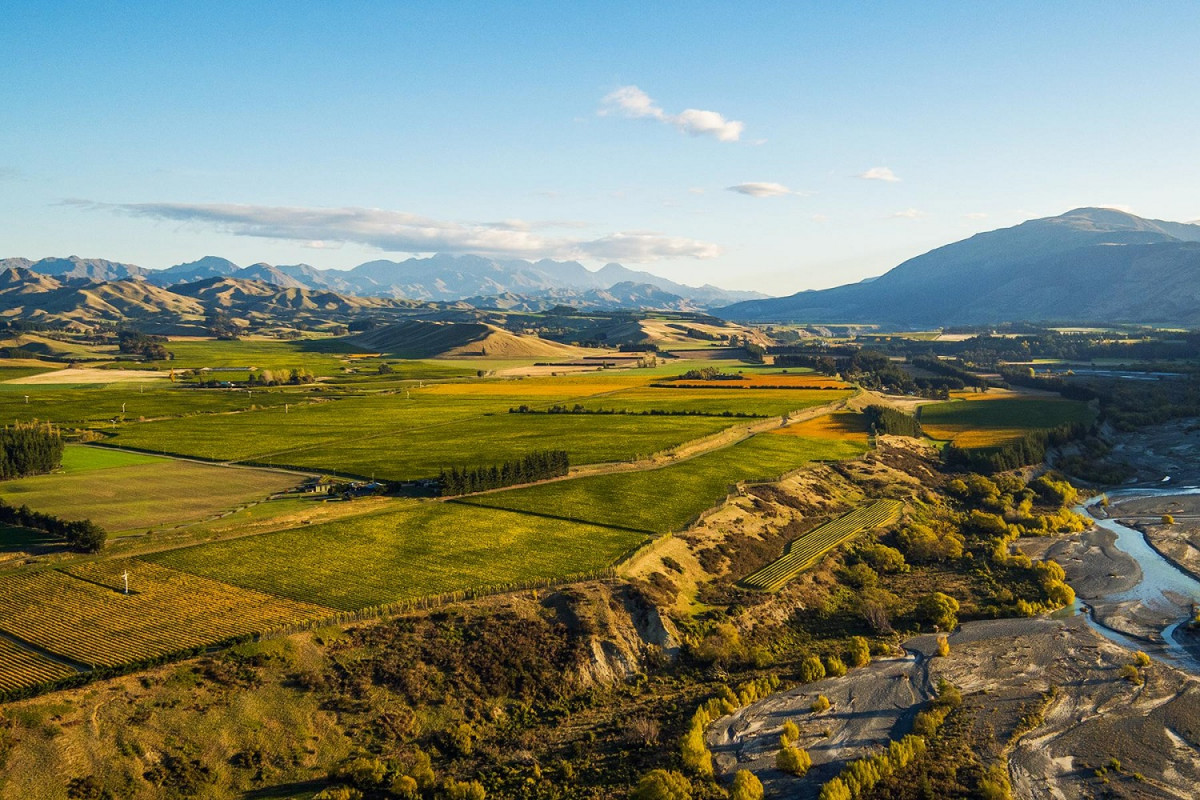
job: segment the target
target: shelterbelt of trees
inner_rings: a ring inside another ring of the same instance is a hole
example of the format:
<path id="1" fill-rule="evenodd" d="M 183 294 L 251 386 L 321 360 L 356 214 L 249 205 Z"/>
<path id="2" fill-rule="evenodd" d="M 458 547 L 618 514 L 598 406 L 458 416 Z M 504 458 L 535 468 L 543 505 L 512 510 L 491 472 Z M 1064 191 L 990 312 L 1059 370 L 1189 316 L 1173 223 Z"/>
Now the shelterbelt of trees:
<path id="1" fill-rule="evenodd" d="M 94 553 L 102 550 L 107 539 L 107 533 L 102 527 L 90 520 L 66 520 L 50 514 L 34 511 L 25 506 L 15 507 L 0 499 L 0 523 L 14 525 L 41 531 L 53 536 L 63 538 L 74 548 L 84 552 Z"/>
<path id="2" fill-rule="evenodd" d="M 0 430 L 0 480 L 21 477 L 49 472 L 61 465 L 64 446 L 61 436 L 48 424 L 19 424 Z"/>

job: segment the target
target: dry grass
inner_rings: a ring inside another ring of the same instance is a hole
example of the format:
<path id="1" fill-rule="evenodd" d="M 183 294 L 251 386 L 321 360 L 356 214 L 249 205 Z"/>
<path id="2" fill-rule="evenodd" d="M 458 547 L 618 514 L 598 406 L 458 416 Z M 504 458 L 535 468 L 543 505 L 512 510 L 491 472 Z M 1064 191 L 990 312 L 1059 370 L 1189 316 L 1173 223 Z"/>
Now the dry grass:
<path id="1" fill-rule="evenodd" d="M 169 377 L 167 373 L 151 370 L 116 370 L 88 368 L 69 368 L 12 379 L 4 382 L 11 384 L 29 385 L 48 384 L 101 384 L 153 380 L 163 380 Z"/>

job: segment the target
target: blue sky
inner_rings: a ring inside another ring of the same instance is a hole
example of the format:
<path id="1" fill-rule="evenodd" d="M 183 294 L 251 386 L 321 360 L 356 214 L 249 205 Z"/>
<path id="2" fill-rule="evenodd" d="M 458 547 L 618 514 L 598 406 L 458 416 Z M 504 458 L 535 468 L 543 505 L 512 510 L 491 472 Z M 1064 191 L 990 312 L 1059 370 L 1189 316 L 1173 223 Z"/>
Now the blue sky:
<path id="1" fill-rule="evenodd" d="M 245 264 L 261 261 L 336 267 L 436 250 L 516 257 L 578 258 L 593 268 L 613 259 L 683 281 L 782 293 L 857 281 L 934 247 L 982 231 L 1087 205 L 1119 206 L 1148 217 L 1187 221 L 1200 218 L 1200 103 L 1200 4 L 1192 3 L 758 3 L 125 3 L 9 3 L 0 26 L 0 256 L 81 255 L 163 267 L 215 253 Z"/>

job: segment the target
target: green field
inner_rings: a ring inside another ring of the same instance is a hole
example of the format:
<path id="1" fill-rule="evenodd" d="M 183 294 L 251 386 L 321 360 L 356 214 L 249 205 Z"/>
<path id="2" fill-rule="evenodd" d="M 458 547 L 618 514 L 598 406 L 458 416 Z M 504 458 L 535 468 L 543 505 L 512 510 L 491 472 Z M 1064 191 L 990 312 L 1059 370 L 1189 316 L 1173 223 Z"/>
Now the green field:
<path id="1" fill-rule="evenodd" d="M 383 394 L 299 402 L 286 408 L 282 405 L 237 414 L 201 415 L 121 426 L 112 441 L 119 446 L 205 458 L 273 464 L 395 480 L 431 477 L 443 468 L 491 464 L 550 446 L 567 449 L 575 465 L 627 459 L 648 455 L 715 432 L 737 422 L 727 417 L 624 415 L 509 414 L 509 409 L 522 404 L 543 409 L 555 404 L 586 404 L 587 399 L 618 396 L 644 377 L 628 375 L 447 384 Z M 844 396 L 844 392 L 786 391 L 787 408 L 827 402 L 828 396 Z M 659 390 L 663 407 L 686 407 L 693 390 Z M 720 411 L 739 404 L 724 396 L 712 401 L 701 399 L 692 404 Z"/>
<path id="2" fill-rule="evenodd" d="M 123 454 L 93 454 L 89 448 L 67 447 L 64 462 L 73 466 L 63 472 L 0 482 L 0 497 L 12 505 L 22 505 L 69 519 L 90 518 L 111 532 L 166 526 L 206 517 L 296 485 L 296 476 L 262 470 L 228 468 L 196 463 Z"/>
<path id="3" fill-rule="evenodd" d="M 797 389 L 781 390 L 759 389 L 692 389 L 640 387 L 586 400 L 582 403 L 585 407 L 634 411 L 663 410 L 719 414 L 726 411 L 761 416 L 778 416 L 788 412 L 819 406 L 851 396 L 853 390 L 817 390 Z"/>
<path id="4" fill-rule="evenodd" d="M 458 421 L 453 424 L 392 433 L 355 440 L 335 440 L 308 449 L 291 451 L 265 459 L 271 463 L 313 469 L 323 469 L 395 481 L 436 476 L 443 468 L 492 465 L 519 458 L 533 451 L 550 448 L 567 450 L 573 465 L 629 460 L 644 457 L 727 428 L 734 421 L 717 417 L 660 417 L 611 415 L 531 414 L 502 414 Z"/>
<path id="5" fill-rule="evenodd" d="M 846 440 L 812 439 L 803 437 L 759 435 L 737 444 L 659 469 L 594 476 L 466 498 L 461 503 L 633 529 L 655 534 L 678 530 L 699 513 L 719 502 L 735 482 L 772 480 L 813 460 L 839 460 L 859 456 L 866 448 L 861 444 Z"/>
<path id="6" fill-rule="evenodd" d="M 957 400 L 927 405 L 921 408 L 919 418 L 925 433 L 936 439 L 952 441 L 959 447 L 971 448 L 992 446 L 1016 439 L 1030 430 L 1053 428 L 1064 424 L 1089 422 L 1094 415 L 1086 404 L 1074 401 L 1036 397 L 1004 397 L 995 399 Z"/>
<path id="7" fill-rule="evenodd" d="M 146 365 L 152 368 L 181 370 L 207 367 L 213 369 L 224 367 L 267 369 L 274 371 L 305 368 L 320 376 L 338 375 L 348 363 L 336 353 L 355 352 L 341 342 L 327 342 L 320 340 L 279 341 L 250 339 L 230 341 L 218 340 L 196 340 L 170 341 L 164 346 L 175 357 L 168 361 L 150 362 Z"/>
<path id="8" fill-rule="evenodd" d="M 260 591 L 340 609 L 351 610 L 454 591 L 523 583 L 603 569 L 646 538 L 643 533 L 451 503 L 414 501 L 408 509 L 170 551 L 147 557 L 155 563 Z"/>
<path id="9" fill-rule="evenodd" d="M 159 385 L 149 386 L 132 383 L 99 384 L 74 388 L 57 385 L 42 386 L 34 385 L 0 384 L 0 422 L 37 420 L 82 427 L 89 426 L 110 429 L 112 420 L 136 421 L 142 417 L 151 419 L 245 410 L 252 405 L 269 406 L 286 402 L 305 402 L 307 395 L 284 389 L 256 389 L 249 393 L 244 390 L 186 388 L 164 382 Z"/>
<path id="10" fill-rule="evenodd" d="M 98 447 L 76 446 L 67 446 L 64 450 L 61 469 L 65 473 L 70 474 L 145 464 L 166 463 L 166 459 L 156 456 Z"/>

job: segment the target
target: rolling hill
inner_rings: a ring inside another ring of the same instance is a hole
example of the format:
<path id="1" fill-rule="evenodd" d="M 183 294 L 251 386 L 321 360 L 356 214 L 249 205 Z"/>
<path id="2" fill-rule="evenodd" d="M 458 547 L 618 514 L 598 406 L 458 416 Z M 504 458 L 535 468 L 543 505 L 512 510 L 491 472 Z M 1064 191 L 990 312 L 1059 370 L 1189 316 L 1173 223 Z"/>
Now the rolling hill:
<path id="1" fill-rule="evenodd" d="M 476 356 L 519 358 L 570 358 L 588 354 L 582 349 L 536 337 L 514 334 L 490 324 L 479 322 L 438 322 L 418 320 L 408 320 L 380 327 L 344 340 L 366 351 L 380 352 L 402 358 L 422 358 L 464 356 Z"/>
<path id="2" fill-rule="evenodd" d="M 802 292 L 788 297 L 736 303 L 715 313 L 742 322 L 877 323 L 909 327 L 922 327 L 1019 321 L 1074 324 L 1125 323 L 1200 325 L 1200 225 L 1145 219 L 1115 209 L 1081 208 L 1056 217 L 1031 220 L 1011 228 L 982 233 L 908 260 L 876 279 L 826 290 Z"/>

